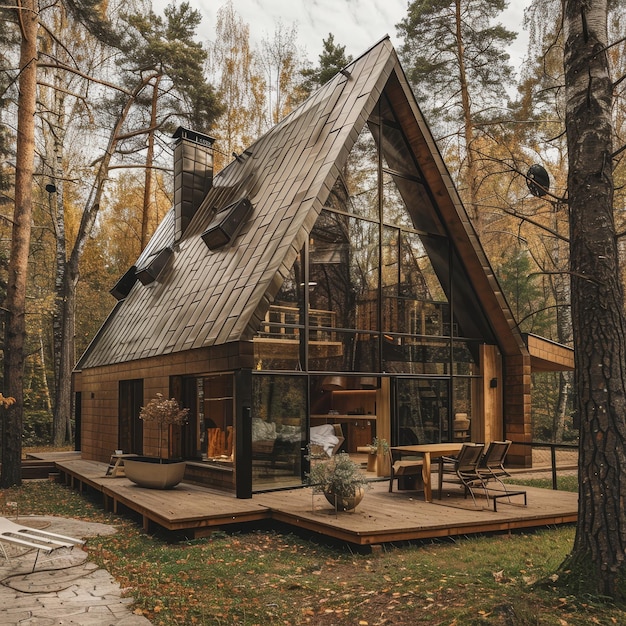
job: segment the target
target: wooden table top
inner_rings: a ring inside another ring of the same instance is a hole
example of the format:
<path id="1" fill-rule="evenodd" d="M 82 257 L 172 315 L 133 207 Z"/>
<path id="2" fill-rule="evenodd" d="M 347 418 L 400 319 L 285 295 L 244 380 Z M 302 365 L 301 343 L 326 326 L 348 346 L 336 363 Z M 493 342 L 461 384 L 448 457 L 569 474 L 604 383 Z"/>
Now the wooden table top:
<path id="1" fill-rule="evenodd" d="M 414 453 L 428 453 L 432 455 L 438 454 L 440 455 L 451 454 L 460 451 L 463 444 L 458 442 L 448 442 L 446 443 L 420 444 L 397 446 L 393 446 L 390 448 L 401 452 Z"/>

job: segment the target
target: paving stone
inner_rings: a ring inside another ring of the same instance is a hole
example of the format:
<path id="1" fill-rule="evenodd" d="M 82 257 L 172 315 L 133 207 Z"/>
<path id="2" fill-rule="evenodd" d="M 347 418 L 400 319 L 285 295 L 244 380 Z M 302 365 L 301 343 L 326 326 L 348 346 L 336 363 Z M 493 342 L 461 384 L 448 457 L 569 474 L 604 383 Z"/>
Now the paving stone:
<path id="1" fill-rule="evenodd" d="M 0 582 L 0 626 L 150 626 L 151 622 L 144 617 L 132 613 L 133 598 L 123 596 L 123 591 L 108 572 L 85 560 L 88 555 L 78 547 L 53 559 L 38 557 L 35 572 L 31 571 L 35 562 L 36 552 L 9 545 L 7 551 L 10 561 L 6 562 L 0 552 Z M 65 535 L 79 537 L 103 536 L 115 533 L 115 528 L 107 525 L 52 517 L 20 518 L 19 522 Z"/>

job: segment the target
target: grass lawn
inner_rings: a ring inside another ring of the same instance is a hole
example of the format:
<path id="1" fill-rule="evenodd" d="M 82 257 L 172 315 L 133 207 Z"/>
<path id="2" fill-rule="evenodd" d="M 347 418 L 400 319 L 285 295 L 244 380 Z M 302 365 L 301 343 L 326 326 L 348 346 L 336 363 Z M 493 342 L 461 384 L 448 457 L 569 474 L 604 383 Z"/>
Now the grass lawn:
<path id="1" fill-rule="evenodd" d="M 626 611 L 586 599 L 568 597 L 551 585 L 533 586 L 534 582 L 552 575 L 572 545 L 575 529 L 570 526 L 525 533 L 472 537 L 452 541 L 384 546 L 380 552 L 367 553 L 269 528 L 219 532 L 206 539 L 169 543 L 161 537 L 144 534 L 139 523 L 133 519 L 104 513 L 94 501 L 52 481 L 25 481 L 21 488 L 4 491 L 6 501 L 18 501 L 20 514 L 51 514 L 115 524 L 120 531 L 114 536 L 89 539 L 86 547 L 92 560 L 108 570 L 136 600 L 135 612 L 146 616 L 154 625 L 309 625 L 320 626 L 428 625 L 459 626 L 498 625 L 504 626 L 626 624 Z"/>

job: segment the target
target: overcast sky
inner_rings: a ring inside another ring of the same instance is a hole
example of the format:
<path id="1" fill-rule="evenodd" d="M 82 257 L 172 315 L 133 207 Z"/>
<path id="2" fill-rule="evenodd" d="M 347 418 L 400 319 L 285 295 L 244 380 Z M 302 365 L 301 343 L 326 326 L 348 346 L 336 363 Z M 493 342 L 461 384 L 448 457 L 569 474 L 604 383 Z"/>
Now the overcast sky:
<path id="1" fill-rule="evenodd" d="M 280 20 L 287 26 L 297 22 L 299 45 L 305 48 L 307 58 L 315 64 L 322 50 L 322 41 L 332 32 L 336 43 L 346 46 L 346 52 L 354 57 L 359 56 L 384 36 L 389 35 L 394 45 L 399 46 L 395 26 L 407 13 L 407 0 L 233 0 L 234 9 L 250 27 L 251 39 L 256 43 L 273 35 L 276 23 Z M 522 58 L 525 54 L 526 38 L 521 28 L 524 8 L 529 0 L 512 0 L 501 21 L 510 29 L 520 33 L 515 46 L 510 52 L 513 64 L 517 69 Z M 215 15 L 224 2 L 213 0 L 190 0 L 190 4 L 201 11 L 204 18 L 199 34 L 210 41 L 214 36 Z"/>

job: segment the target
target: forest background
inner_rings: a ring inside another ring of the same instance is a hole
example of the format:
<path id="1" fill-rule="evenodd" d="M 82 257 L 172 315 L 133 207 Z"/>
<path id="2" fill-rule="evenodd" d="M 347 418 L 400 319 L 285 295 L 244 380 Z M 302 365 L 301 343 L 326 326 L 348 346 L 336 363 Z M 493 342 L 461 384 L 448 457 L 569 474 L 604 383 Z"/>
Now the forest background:
<path id="1" fill-rule="evenodd" d="M 274 32 L 253 45 L 250 26 L 238 14 L 232 1 L 219 8 L 210 44 L 201 44 L 196 34 L 201 15 L 187 3 L 172 3 L 157 15 L 149 2 L 134 0 L 102 4 L 80 0 L 61 3 L 43 0 L 30 9 L 37 17 L 37 60 L 31 231 L 26 288 L 24 395 L 24 444 L 70 444 L 74 435 L 71 417 L 71 369 L 116 302 L 108 291 L 133 263 L 172 203 L 172 133 L 179 124 L 215 137 L 215 170 L 219 170 L 351 60 L 331 32 L 320 44 L 319 58 L 307 59 L 298 42 L 298 24 L 276 23 Z M 559 1 L 535 0 L 526 10 L 524 24 L 529 40 L 525 64 L 515 73 L 506 52 L 516 34 L 498 23 L 506 3 L 498 0 L 469 0 L 465 2 L 412 2 L 397 28 L 400 59 L 522 331 L 536 333 L 563 344 L 572 345 L 568 264 L 568 217 L 565 202 L 567 173 L 564 127 L 563 60 Z M 0 290 L 6 291 L 14 206 L 21 187 L 16 185 L 19 85 L 27 70 L 20 62 L 27 2 L 0 9 L 5 27 L 0 34 Z M 577 435 L 572 414 L 572 379 L 568 373 L 535 374 L 533 392 L 534 438 L 541 441 L 570 441 Z M 609 11 L 610 40 L 618 41 L 624 29 L 621 2 Z M 539 164 L 550 173 L 550 189 L 533 187 L 527 176 L 532 164 Z M 623 42 L 609 49 L 615 75 L 622 76 L 626 57 Z M 618 88 L 613 112 L 615 132 L 622 132 L 626 110 Z M 618 161 L 615 170 L 617 216 L 623 213 L 622 175 Z"/>

